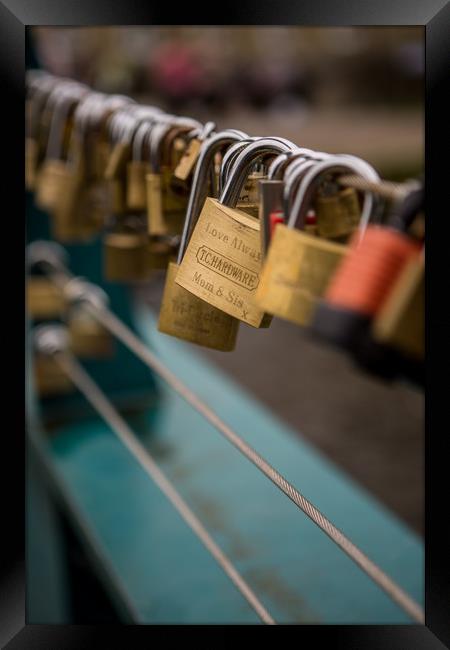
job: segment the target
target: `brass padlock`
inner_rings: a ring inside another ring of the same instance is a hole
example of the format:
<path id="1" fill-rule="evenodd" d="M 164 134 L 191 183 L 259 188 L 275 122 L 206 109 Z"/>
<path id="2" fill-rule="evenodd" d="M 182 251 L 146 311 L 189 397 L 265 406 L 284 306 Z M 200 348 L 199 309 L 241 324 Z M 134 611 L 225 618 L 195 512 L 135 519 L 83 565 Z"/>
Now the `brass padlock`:
<path id="1" fill-rule="evenodd" d="M 36 355 L 34 361 L 34 375 L 36 388 L 37 392 L 40 397 L 49 397 L 74 392 L 75 388 L 71 381 L 64 372 L 58 365 L 53 358 L 41 355 Z"/>
<path id="2" fill-rule="evenodd" d="M 165 270 L 171 260 L 174 261 L 176 257 L 176 253 L 178 246 L 178 238 L 152 236 L 154 237 L 148 237 L 146 252 L 146 267 L 149 272 L 156 270 Z"/>
<path id="3" fill-rule="evenodd" d="M 52 214 L 67 191 L 67 148 L 73 133 L 73 121 L 72 116 L 73 112 L 86 92 L 81 86 L 75 85 L 70 92 L 61 95 L 55 102 L 52 114 L 45 157 L 36 180 L 37 188 L 35 200 L 38 207 Z"/>
<path id="4" fill-rule="evenodd" d="M 85 174 L 85 163 L 83 147 L 78 141 L 76 146 L 73 150 L 74 156 L 72 160 L 66 160 L 60 168 L 59 173 L 59 195 L 53 207 L 51 225 L 52 233 L 55 239 L 64 242 L 69 242 L 77 238 L 78 216 L 77 210 L 84 182 Z"/>
<path id="5" fill-rule="evenodd" d="M 112 337 L 108 330 L 80 305 L 76 305 L 69 310 L 68 321 L 68 331 L 71 351 L 77 356 L 84 358 L 104 358 L 111 357 L 114 351 L 114 342 Z"/>
<path id="6" fill-rule="evenodd" d="M 33 330 L 35 353 L 33 357 L 33 373 L 36 390 L 40 397 L 50 397 L 70 393 L 75 391 L 75 386 L 71 381 L 68 376 L 56 361 L 50 350 L 63 350 L 67 349 L 68 343 L 68 338 L 64 327 L 54 323 L 36 326 Z"/>
<path id="7" fill-rule="evenodd" d="M 292 207 L 287 225 L 281 224 L 277 225 L 268 250 L 261 276 L 261 281 L 256 292 L 256 300 L 260 307 L 277 316 L 303 326 L 307 325 L 311 322 L 319 297 L 323 295 L 335 270 L 348 250 L 346 246 L 304 233 L 308 209 L 318 181 L 324 172 L 332 170 L 337 171 L 351 169 L 373 180 L 377 176 L 375 172 L 369 172 L 367 166 L 354 161 L 347 161 L 336 155 L 322 162 L 312 162 L 308 165 L 303 177 Z M 372 196 L 366 192 L 364 202 L 361 223 L 366 224 L 372 208 Z"/>
<path id="8" fill-rule="evenodd" d="M 85 134 L 81 130 L 77 130 L 72 138 L 64 171 L 61 171 L 61 186 L 63 190 L 53 210 L 52 231 L 55 239 L 64 242 L 88 241 L 101 229 L 109 211 L 109 195 L 104 181 L 94 179 L 90 170 Z M 78 114 L 78 108 L 75 114 L 75 124 L 77 124 Z M 80 102 L 80 116 L 83 107 Z"/>
<path id="9" fill-rule="evenodd" d="M 228 314 L 254 327 L 263 326 L 264 312 L 255 302 L 255 293 L 260 280 L 261 260 L 261 245 L 259 229 L 259 220 L 244 212 L 235 208 L 248 173 L 257 158 L 268 153 L 289 150 L 287 145 L 273 139 L 268 138 L 247 144 L 238 156 L 229 176 L 220 200 L 207 197 L 177 274 L 176 282 L 195 295 Z"/>
<path id="10" fill-rule="evenodd" d="M 325 182 L 320 187 L 313 202 L 313 206 L 317 217 L 317 232 L 320 237 L 331 238 L 336 238 L 351 235 L 358 226 L 361 214 L 361 210 L 357 192 L 352 188 L 348 187 L 340 190 L 336 183 L 330 182 Z"/>
<path id="11" fill-rule="evenodd" d="M 65 194 L 67 182 L 67 170 L 65 161 L 58 159 L 46 159 L 43 163 L 36 179 L 37 185 L 37 190 L 35 196 L 36 205 L 42 210 L 51 214 L 54 210 L 61 198 Z"/>
<path id="12" fill-rule="evenodd" d="M 232 351 L 235 347 L 239 321 L 188 291 L 175 282 L 176 277 L 197 218 L 199 213 L 204 189 L 208 184 L 208 174 L 214 161 L 215 153 L 230 144 L 240 139 L 239 135 L 232 131 L 225 131 L 212 136 L 203 146 L 195 169 L 188 209 L 178 256 L 177 263 L 171 262 L 168 267 L 159 318 L 158 327 L 159 331 L 204 347 L 224 351 Z"/>
<path id="13" fill-rule="evenodd" d="M 116 282 L 133 282 L 147 279 L 149 275 L 148 246 L 148 238 L 145 232 L 120 230 L 116 232 L 112 232 L 105 234 L 103 241 L 104 269 L 105 278 L 109 281 Z"/>
<path id="14" fill-rule="evenodd" d="M 180 180 L 185 181 L 189 178 L 194 168 L 200 154 L 202 142 L 199 138 L 192 138 L 189 142 L 174 171 L 174 176 Z"/>
<path id="15" fill-rule="evenodd" d="M 425 279 L 424 256 L 420 254 L 408 261 L 376 316 L 373 325 L 373 332 L 375 339 L 398 349 L 407 355 L 419 359 L 424 359 L 425 353 Z"/>
<path id="16" fill-rule="evenodd" d="M 51 75 L 44 73 L 37 79 L 27 81 L 26 120 L 25 161 L 25 185 L 27 190 L 32 191 L 36 190 L 39 170 L 47 141 L 48 129 L 43 121 L 43 119 L 48 98 L 57 83 L 57 79 Z"/>
<path id="17" fill-rule="evenodd" d="M 188 199 L 188 193 L 185 188 L 172 184 L 174 167 L 178 156 L 174 149 L 174 143 L 179 136 L 190 129 L 187 127 L 174 127 L 162 124 L 153 129 L 150 136 L 151 152 L 151 172 L 146 176 L 147 198 L 147 216 L 148 232 L 151 236 L 172 235 L 177 235 L 181 233 L 185 217 Z"/>
<path id="18" fill-rule="evenodd" d="M 65 301 L 61 292 L 49 279 L 44 276 L 38 275 L 30 275 L 27 279 L 27 286 L 26 290 L 27 302 L 27 312 L 32 319 L 41 320 L 60 318 L 65 310 Z"/>
<path id="19" fill-rule="evenodd" d="M 35 189 L 38 170 L 38 143 L 36 139 L 29 137 L 25 139 L 25 186 L 28 191 L 32 191 Z"/>
<path id="20" fill-rule="evenodd" d="M 126 213 L 127 206 L 126 199 L 126 168 L 131 155 L 131 146 L 129 141 L 122 140 L 115 143 L 110 151 L 104 174 L 105 180 L 108 182 L 111 199 L 111 209 L 114 215 L 121 215 Z"/>
<path id="21" fill-rule="evenodd" d="M 253 172 L 248 177 L 243 187 L 236 207 L 241 210 L 259 219 L 259 194 L 258 185 L 259 181 L 267 178 L 263 172 Z"/>
<path id="22" fill-rule="evenodd" d="M 151 171 L 149 161 L 144 159 L 145 138 L 152 127 L 151 123 L 145 122 L 138 127 L 133 136 L 132 151 L 132 158 L 127 164 L 126 199 L 127 209 L 131 211 L 142 212 L 146 210 L 147 199 L 146 186 L 146 175 Z"/>
<path id="23" fill-rule="evenodd" d="M 207 122 L 204 126 L 200 134 L 190 138 L 188 144 L 181 150 L 181 154 L 174 170 L 173 176 L 180 181 L 187 181 L 192 174 L 199 157 L 202 145 L 205 139 L 209 138 L 216 126 L 214 122 Z"/>
<path id="24" fill-rule="evenodd" d="M 154 236 L 175 235 L 180 234 L 182 229 L 187 205 L 187 201 L 186 197 L 177 195 L 173 190 L 171 186 L 171 179 L 172 173 L 170 168 L 165 168 L 159 173 L 150 173 L 146 175 L 147 217 L 148 231 L 149 235 Z"/>

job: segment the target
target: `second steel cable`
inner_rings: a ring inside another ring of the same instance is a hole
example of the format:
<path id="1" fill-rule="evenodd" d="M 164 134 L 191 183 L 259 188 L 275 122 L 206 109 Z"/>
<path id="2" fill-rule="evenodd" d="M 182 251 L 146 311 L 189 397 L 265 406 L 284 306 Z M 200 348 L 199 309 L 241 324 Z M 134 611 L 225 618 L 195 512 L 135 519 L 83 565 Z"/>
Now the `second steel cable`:
<path id="1" fill-rule="evenodd" d="M 92 304 L 87 301 L 83 303 L 86 309 L 127 346 L 185 400 L 199 412 L 244 455 L 255 465 L 311 519 L 317 525 L 368 575 L 406 612 L 419 623 L 424 623 L 424 612 L 421 606 L 417 603 L 376 564 L 372 561 L 291 484 L 274 468 L 236 433 L 192 391 L 157 358 L 143 342 L 139 340 L 129 328 L 107 308 Z"/>
<path id="2" fill-rule="evenodd" d="M 215 542 L 198 518 L 165 475 L 161 470 L 148 451 L 140 442 L 124 420 L 105 395 L 71 353 L 65 352 L 55 352 L 53 358 L 92 405 L 102 416 L 122 442 L 153 480 L 204 545 L 265 624 L 274 625 L 275 621 L 262 604 L 229 559 Z"/>

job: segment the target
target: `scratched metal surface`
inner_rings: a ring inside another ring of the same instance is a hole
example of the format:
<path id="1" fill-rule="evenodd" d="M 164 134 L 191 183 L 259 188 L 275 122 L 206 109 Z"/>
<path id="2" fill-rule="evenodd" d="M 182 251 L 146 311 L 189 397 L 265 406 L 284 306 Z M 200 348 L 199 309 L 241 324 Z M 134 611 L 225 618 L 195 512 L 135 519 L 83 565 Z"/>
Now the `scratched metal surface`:
<path id="1" fill-rule="evenodd" d="M 259 596 L 278 622 L 362 623 L 405 623 L 409 618 L 342 553 L 321 531 L 206 422 L 173 392 L 161 385 L 163 398 L 158 407 L 129 420 L 162 467 Z M 162 495 L 102 422 L 97 419 L 65 427 L 49 442 L 54 465 L 70 491 L 85 525 L 95 536 L 105 563 L 114 568 L 112 584 L 128 595 L 137 621 L 151 623 L 179 623 L 258 622 L 254 613 Z M 266 409 L 181 342 L 157 333 L 152 315 L 143 311 L 139 317 L 141 329 L 158 355 L 226 420 L 391 575 L 419 601 L 423 601 L 423 547 L 417 536 L 316 452 L 295 432 L 287 428 Z"/>

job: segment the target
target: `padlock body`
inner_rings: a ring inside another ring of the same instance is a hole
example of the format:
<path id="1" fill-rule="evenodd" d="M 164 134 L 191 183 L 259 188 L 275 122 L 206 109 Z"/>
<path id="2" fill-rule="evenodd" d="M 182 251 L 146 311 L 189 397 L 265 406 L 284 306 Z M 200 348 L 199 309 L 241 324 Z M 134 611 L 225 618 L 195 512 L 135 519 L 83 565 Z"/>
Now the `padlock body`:
<path id="1" fill-rule="evenodd" d="M 240 210 L 231 208 L 221 204 L 215 199 L 207 197 L 182 261 L 176 279 L 177 283 L 195 295 L 232 316 L 255 327 L 260 327 L 264 317 L 264 311 L 255 304 L 255 293 L 259 283 L 261 266 L 261 246 L 258 220 Z"/>
<path id="2" fill-rule="evenodd" d="M 27 137 L 25 143 L 25 186 L 28 191 L 32 191 L 35 189 L 37 176 L 38 162 L 38 154 L 39 150 L 37 141 L 33 138 Z"/>
<path id="3" fill-rule="evenodd" d="M 308 325 L 313 315 L 317 300 L 325 291 L 331 276 L 347 251 L 345 246 L 317 238 L 298 230 L 292 229 L 282 224 L 278 224 L 275 229 L 261 275 L 261 280 L 256 293 L 256 300 L 260 307 L 272 314 L 300 325 Z"/>
<path id="4" fill-rule="evenodd" d="M 425 353 L 425 285 L 424 262 L 422 256 L 418 254 L 415 258 L 410 259 L 401 272 L 375 319 L 373 326 L 374 337 L 379 341 L 398 349 L 409 356 L 419 359 L 424 359 Z"/>
<path id="5" fill-rule="evenodd" d="M 187 180 L 191 173 L 192 173 L 200 153 L 202 142 L 197 138 L 192 138 L 183 153 L 174 171 L 174 176 L 178 179 L 183 181 Z"/>
<path id="6" fill-rule="evenodd" d="M 237 208 L 256 218 L 259 218 L 259 189 L 258 185 L 259 181 L 265 178 L 264 174 L 257 172 L 249 175 L 243 187 L 238 200 Z"/>
<path id="7" fill-rule="evenodd" d="M 150 237 L 149 241 L 146 248 L 146 267 L 148 271 L 157 270 L 162 270 L 166 269 L 169 263 L 175 256 L 175 250 L 173 246 L 162 237 Z"/>
<path id="8" fill-rule="evenodd" d="M 232 351 L 235 347 L 239 321 L 208 303 L 197 297 L 176 283 L 175 279 L 179 268 L 175 262 L 169 263 L 159 318 L 158 329 L 159 331 L 201 346 L 221 351 Z"/>
<path id="9" fill-rule="evenodd" d="M 65 171 L 61 173 L 61 191 L 57 202 L 54 207 L 51 225 L 54 238 L 64 243 L 81 242 L 89 241 L 101 228 L 108 210 L 108 197 L 106 188 L 94 183 L 88 184 L 83 177 L 67 166 Z"/>
<path id="10" fill-rule="evenodd" d="M 114 344 L 111 334 L 97 321 L 85 313 L 81 314 L 72 314 L 69 320 L 68 328 L 71 351 L 77 356 L 84 358 L 106 358 L 112 355 L 114 348 Z"/>
<path id="11" fill-rule="evenodd" d="M 53 212 L 66 188 L 67 178 L 67 174 L 66 163 L 62 160 L 54 159 L 44 160 L 36 180 L 37 184 L 35 198 L 36 205 L 41 209 L 49 213 Z"/>
<path id="12" fill-rule="evenodd" d="M 65 307 L 65 303 L 61 291 L 49 280 L 43 276 L 29 276 L 27 280 L 27 310 L 30 317 L 37 320 L 42 320 L 60 318 L 64 311 Z"/>
<path id="13" fill-rule="evenodd" d="M 111 210 L 112 214 L 117 215 L 121 215 L 125 214 L 127 210 L 126 201 L 126 184 L 124 179 L 120 178 L 116 178 L 105 181 L 107 182 L 110 196 L 111 206 Z"/>
<path id="14" fill-rule="evenodd" d="M 104 172 L 105 179 L 112 180 L 120 178 L 125 179 L 126 175 L 126 170 L 127 164 L 130 158 L 131 150 L 130 144 L 127 142 L 117 142 L 110 152 L 109 155 Z"/>
<path id="15" fill-rule="evenodd" d="M 148 234 L 157 236 L 164 235 L 176 235 L 181 233 L 183 227 L 187 206 L 188 197 L 184 195 L 176 193 L 170 186 L 171 176 L 171 169 L 165 168 L 161 174 L 150 173 L 146 175 L 146 194 L 147 214 Z"/>
<path id="16" fill-rule="evenodd" d="M 142 280 L 147 278 L 149 274 L 148 263 L 147 259 L 148 253 L 148 243 L 146 234 L 134 233 L 113 232 L 105 235 L 104 240 L 104 275 L 107 280 L 117 282 L 130 282 Z"/>
<path id="17" fill-rule="evenodd" d="M 143 212 L 146 210 L 147 197 L 146 186 L 146 174 L 150 172 L 150 165 L 146 161 L 136 160 L 132 160 L 127 165 L 126 203 L 128 210 Z"/>
<path id="18" fill-rule="evenodd" d="M 58 365 L 52 357 L 37 354 L 34 359 L 33 366 L 36 389 L 40 397 L 47 397 L 74 392 L 75 388 L 66 374 Z"/>
<path id="19" fill-rule="evenodd" d="M 358 227 L 361 213 L 357 192 L 352 188 L 346 188 L 331 196 L 319 196 L 314 203 L 314 208 L 316 213 L 317 223 L 316 227 L 318 236 L 326 238 L 335 238 L 349 235 Z"/>

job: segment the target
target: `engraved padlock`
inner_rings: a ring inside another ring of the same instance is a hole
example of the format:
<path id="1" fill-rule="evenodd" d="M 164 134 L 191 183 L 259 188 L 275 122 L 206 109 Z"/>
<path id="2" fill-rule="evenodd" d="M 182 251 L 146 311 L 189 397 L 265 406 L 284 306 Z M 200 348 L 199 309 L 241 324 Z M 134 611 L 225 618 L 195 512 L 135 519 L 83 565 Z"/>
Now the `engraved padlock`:
<path id="1" fill-rule="evenodd" d="M 228 314 L 255 327 L 262 327 L 265 312 L 255 303 L 254 297 L 260 279 L 261 261 L 261 246 L 259 230 L 259 220 L 244 212 L 235 208 L 249 171 L 259 157 L 272 153 L 278 153 L 291 149 L 288 145 L 275 139 L 265 138 L 248 144 L 236 159 L 220 199 L 207 198 L 193 232 L 176 278 L 177 283 L 195 295 Z"/>
<path id="2" fill-rule="evenodd" d="M 303 176 L 292 206 L 287 223 L 277 225 L 266 256 L 259 286 L 256 293 L 256 300 L 260 306 L 276 316 L 303 326 L 309 324 L 313 316 L 317 301 L 327 288 L 331 276 L 347 251 L 346 246 L 304 233 L 307 214 L 317 186 L 324 172 L 331 171 L 338 173 L 350 170 L 374 181 L 378 179 L 376 172 L 365 163 L 334 156 L 322 161 L 311 161 L 303 163 Z M 365 193 L 360 228 L 364 229 L 370 216 L 373 200 L 371 193 Z"/>
<path id="3" fill-rule="evenodd" d="M 223 351 L 230 351 L 234 349 L 239 325 L 239 321 L 188 291 L 175 282 L 178 271 L 201 208 L 208 185 L 209 172 L 213 165 L 216 152 L 238 140 L 244 135 L 233 131 L 224 131 L 210 137 L 202 146 L 199 158 L 195 169 L 177 262 L 169 264 L 160 311 L 158 326 L 159 331 L 201 346 Z"/>

